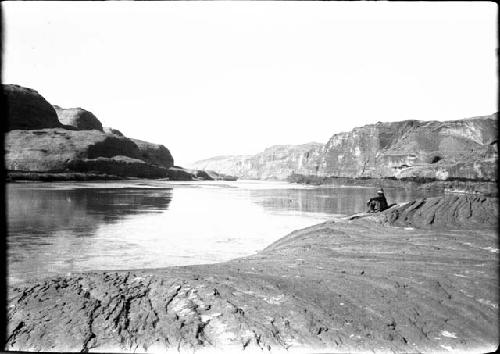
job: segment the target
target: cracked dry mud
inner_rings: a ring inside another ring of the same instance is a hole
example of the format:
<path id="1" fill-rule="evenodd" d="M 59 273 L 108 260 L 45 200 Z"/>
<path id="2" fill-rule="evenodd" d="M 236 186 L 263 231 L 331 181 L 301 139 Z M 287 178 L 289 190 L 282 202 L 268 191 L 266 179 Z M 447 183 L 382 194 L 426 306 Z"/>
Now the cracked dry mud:
<path id="1" fill-rule="evenodd" d="M 498 254 L 496 222 L 484 222 L 481 228 L 462 223 L 460 229 L 393 227 L 385 224 L 395 209 L 381 215 L 330 221 L 291 233 L 255 255 L 224 263 L 150 270 L 82 273 L 30 282 L 9 290 L 9 321 L 7 350 L 108 351 L 133 352 L 228 350 L 257 352 L 307 350 L 339 352 L 440 352 L 477 349 L 481 352 L 494 350 L 498 344 Z M 412 207 L 399 206 L 399 217 Z M 419 208 L 440 203 L 425 201 Z M 492 215 L 499 213 L 494 205 Z"/>

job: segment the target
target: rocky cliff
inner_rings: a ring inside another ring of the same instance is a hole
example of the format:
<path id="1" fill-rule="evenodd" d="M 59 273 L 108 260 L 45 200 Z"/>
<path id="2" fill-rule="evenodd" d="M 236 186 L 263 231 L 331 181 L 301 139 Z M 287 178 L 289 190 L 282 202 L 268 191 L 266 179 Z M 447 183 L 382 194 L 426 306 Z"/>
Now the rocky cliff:
<path id="1" fill-rule="evenodd" d="M 149 163 L 168 168 L 172 167 L 174 162 L 173 158 L 168 149 L 164 145 L 155 144 L 140 140 L 136 139 L 131 139 L 137 146 L 140 151 L 140 158 L 145 161 L 149 162 Z"/>
<path id="2" fill-rule="evenodd" d="M 59 122 L 57 114 L 53 106 L 48 102 L 36 91 L 32 89 L 26 88 L 16 85 L 2 85 L 5 99 L 7 106 L 8 121 L 7 130 L 22 129 L 32 129 L 53 128 L 62 127 L 62 124 Z"/>
<path id="3" fill-rule="evenodd" d="M 274 178 L 283 179 L 292 174 L 312 175 L 326 177 L 369 177 L 373 178 L 396 177 L 425 177 L 443 180 L 453 178 L 476 180 L 497 180 L 498 145 L 497 140 L 497 113 L 490 115 L 443 122 L 409 120 L 397 122 L 371 124 L 345 132 L 333 135 L 325 145 L 315 143 L 296 146 L 274 146 L 254 156 L 222 156 L 196 162 L 192 166 L 196 168 L 210 169 L 223 173 L 229 173 L 241 178 L 262 179 Z"/>
<path id="4" fill-rule="evenodd" d="M 321 175 L 348 177 L 428 177 L 442 179 L 453 177 L 472 179 L 496 180 L 497 144 L 497 114 L 489 116 L 442 122 L 434 121 L 406 121 L 390 123 L 378 123 L 354 129 L 351 132 L 336 134 L 327 142 L 322 153 L 319 171 Z"/>
<path id="5" fill-rule="evenodd" d="M 320 158 L 323 145 L 319 143 L 309 143 L 301 145 L 276 145 L 268 148 L 256 155 L 252 156 L 238 155 L 240 156 L 221 156 L 195 162 L 192 166 L 193 168 L 216 171 L 220 173 L 228 174 L 242 178 L 251 179 L 285 179 L 292 173 L 310 174 L 316 167 Z"/>
<path id="6" fill-rule="evenodd" d="M 212 171 L 192 170 L 174 166 L 174 160 L 170 152 L 165 146 L 126 137 L 117 129 L 104 126 L 94 114 L 82 108 L 73 108 L 65 109 L 49 103 L 36 91 L 15 85 L 3 85 L 8 106 L 8 131 L 5 135 L 5 163 L 8 180 L 41 180 L 45 181 L 111 179 L 132 177 L 143 178 L 163 178 L 171 180 L 236 180 L 234 177 Z"/>
<path id="7" fill-rule="evenodd" d="M 64 109 L 58 106 L 53 106 L 34 90 L 14 85 L 3 85 L 6 101 L 8 106 L 9 130 L 5 136 L 5 150 L 6 170 L 17 179 L 22 178 L 23 173 L 27 174 L 28 179 L 36 178 L 35 173 L 43 179 L 43 174 L 51 174 L 50 178 L 59 179 L 53 174 L 62 173 L 72 180 L 75 172 L 99 176 L 103 175 L 120 177 L 169 178 L 169 170 L 173 165 L 173 158 L 168 149 L 162 145 L 127 138 L 117 130 L 111 128 L 104 130 L 101 123 L 94 114 L 81 108 Z"/>

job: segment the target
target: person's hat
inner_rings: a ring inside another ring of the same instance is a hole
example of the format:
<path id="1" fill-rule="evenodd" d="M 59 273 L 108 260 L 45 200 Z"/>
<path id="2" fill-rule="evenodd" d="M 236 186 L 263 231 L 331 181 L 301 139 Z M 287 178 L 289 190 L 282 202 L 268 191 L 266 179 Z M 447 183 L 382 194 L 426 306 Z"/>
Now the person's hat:
<path id="1" fill-rule="evenodd" d="M 377 194 L 384 194 L 384 192 L 383 188 L 380 188 L 377 192 Z"/>

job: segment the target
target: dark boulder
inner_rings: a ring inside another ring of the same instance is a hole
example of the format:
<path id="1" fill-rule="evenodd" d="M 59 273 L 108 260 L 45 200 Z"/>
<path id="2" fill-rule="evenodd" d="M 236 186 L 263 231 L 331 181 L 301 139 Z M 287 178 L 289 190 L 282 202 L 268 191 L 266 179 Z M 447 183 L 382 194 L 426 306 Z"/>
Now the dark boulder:
<path id="1" fill-rule="evenodd" d="M 188 171 L 181 167 L 175 166 L 173 166 L 167 170 L 167 176 L 169 180 L 182 181 L 190 181 L 194 180 L 194 176 Z"/>
<path id="2" fill-rule="evenodd" d="M 167 148 L 163 145 L 155 144 L 140 140 L 136 139 L 131 139 L 137 146 L 139 148 L 140 154 L 139 158 L 151 164 L 152 164 L 167 168 L 167 169 L 173 166 L 174 161 L 172 156 Z"/>
<path id="3" fill-rule="evenodd" d="M 34 129 L 55 128 L 62 127 L 55 110 L 52 105 L 48 102 L 35 90 L 15 85 L 2 85 L 7 109 L 8 120 L 7 131 L 21 129 Z"/>

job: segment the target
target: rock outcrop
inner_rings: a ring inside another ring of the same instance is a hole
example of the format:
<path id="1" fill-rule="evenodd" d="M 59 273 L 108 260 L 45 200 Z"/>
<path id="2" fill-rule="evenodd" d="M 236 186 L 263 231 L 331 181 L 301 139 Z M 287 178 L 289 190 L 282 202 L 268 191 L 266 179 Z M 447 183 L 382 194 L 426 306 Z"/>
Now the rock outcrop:
<path id="1" fill-rule="evenodd" d="M 497 114 L 490 116 L 444 122 L 432 121 L 406 121 L 390 123 L 379 123 L 353 129 L 352 132 L 336 134 L 326 143 L 321 159 L 320 174 L 324 175 L 344 177 L 431 177 L 444 180 L 450 177 L 458 177 L 470 179 L 496 179 L 497 146 L 496 142 L 497 126 Z"/>
<path id="2" fill-rule="evenodd" d="M 112 134 L 120 136 L 124 136 L 122 132 L 116 129 L 109 127 L 103 127 L 103 131 L 108 134 Z"/>
<path id="3" fill-rule="evenodd" d="M 451 121 L 424 121 L 410 120 L 398 122 L 372 124 L 353 129 L 352 131 L 333 135 L 325 145 L 317 144 L 310 144 L 295 146 L 274 146 L 254 156 L 221 156 L 196 162 L 191 166 L 195 168 L 208 169 L 223 173 L 228 173 L 241 178 L 258 179 L 266 179 L 273 178 L 284 179 L 293 174 L 298 174 L 325 177 L 357 177 L 380 178 L 392 177 L 401 178 L 421 177 L 442 180 L 457 178 L 473 180 L 497 180 L 498 145 L 497 140 L 497 113 L 491 115 Z"/>
<path id="4" fill-rule="evenodd" d="M 188 169 L 178 166 L 173 166 L 168 169 L 166 177 L 171 180 L 184 181 L 210 181 L 214 180 L 229 181 L 234 181 L 238 179 L 235 177 L 223 174 L 217 173 L 213 171 L 198 170 Z"/>
<path id="5" fill-rule="evenodd" d="M 496 228 L 480 227 L 470 230 L 390 227 L 366 218 L 355 220 L 334 220 L 296 231 L 278 240 L 257 254 L 223 263 L 151 270 L 91 272 L 35 280 L 9 289 L 8 321 L 6 350 L 32 351 L 163 352 L 262 352 L 362 352 L 433 353 L 446 351 L 465 352 L 492 352 L 498 347 L 498 249 Z M 419 226 L 404 222 L 401 226 Z"/>
<path id="6" fill-rule="evenodd" d="M 57 114 L 59 120 L 63 125 L 73 127 L 79 130 L 96 130 L 103 131 L 102 125 L 95 115 L 88 111 L 79 107 L 77 108 L 73 108 L 65 109 L 58 106 L 54 105 L 55 110 Z"/>
<path id="7" fill-rule="evenodd" d="M 2 84 L 7 106 L 8 121 L 7 130 L 24 129 L 38 129 L 62 127 L 55 110 L 52 105 L 48 102 L 36 91 L 32 89 L 26 88 L 16 85 L 4 85 Z"/>
<path id="8" fill-rule="evenodd" d="M 122 177 L 159 178 L 168 177 L 167 167 L 143 159 L 143 151 L 130 139 L 111 134 L 106 134 L 97 130 L 90 130 L 86 131 L 59 129 L 27 130 L 15 130 L 6 135 L 6 170 L 14 172 L 42 172 L 61 173 L 76 172 L 94 174 L 105 174 Z"/>
<path id="9" fill-rule="evenodd" d="M 161 145 L 146 142 L 125 137 L 119 130 L 104 127 L 94 114 L 81 108 L 64 109 L 58 106 L 53 106 L 35 91 L 15 85 L 3 85 L 9 110 L 9 131 L 5 136 L 5 153 L 6 167 L 10 180 L 26 179 L 31 180 L 39 178 L 45 180 L 84 179 L 127 177 L 152 178 L 169 178 L 168 169 L 173 166 L 173 158 L 168 149 Z"/>
<path id="10" fill-rule="evenodd" d="M 97 130 L 83 131 L 57 128 L 55 129 L 27 130 L 14 130 L 5 136 L 6 170 L 18 171 L 63 172 L 68 170 L 70 164 L 77 160 L 84 159 L 94 159 L 100 157 L 111 157 L 119 155 L 135 158 L 139 158 L 140 152 L 138 148 L 130 139 L 106 134 Z"/>
<path id="11" fill-rule="evenodd" d="M 388 210 L 381 214 L 383 217 L 383 221 L 395 226 L 406 226 L 422 228 L 453 228 L 470 229 L 487 227 L 496 228 L 498 224 L 498 199 L 481 196 L 467 195 L 448 195 L 448 196 L 436 198 L 425 198 L 413 201 Z"/>
<path id="12" fill-rule="evenodd" d="M 93 173 L 97 172 L 122 177 L 153 178 L 163 178 L 167 176 L 167 170 L 164 168 L 154 164 L 150 164 L 140 159 L 135 159 L 127 156 L 117 155 L 112 157 L 99 157 L 91 159 L 80 159 L 72 161 L 68 165 L 69 169 L 76 172 Z"/>
<path id="13" fill-rule="evenodd" d="M 173 166 L 174 162 L 173 158 L 169 150 L 165 146 L 151 143 L 144 141 L 136 139 L 130 139 L 138 146 L 140 153 L 140 158 L 146 162 L 166 168 L 169 168 Z"/>

